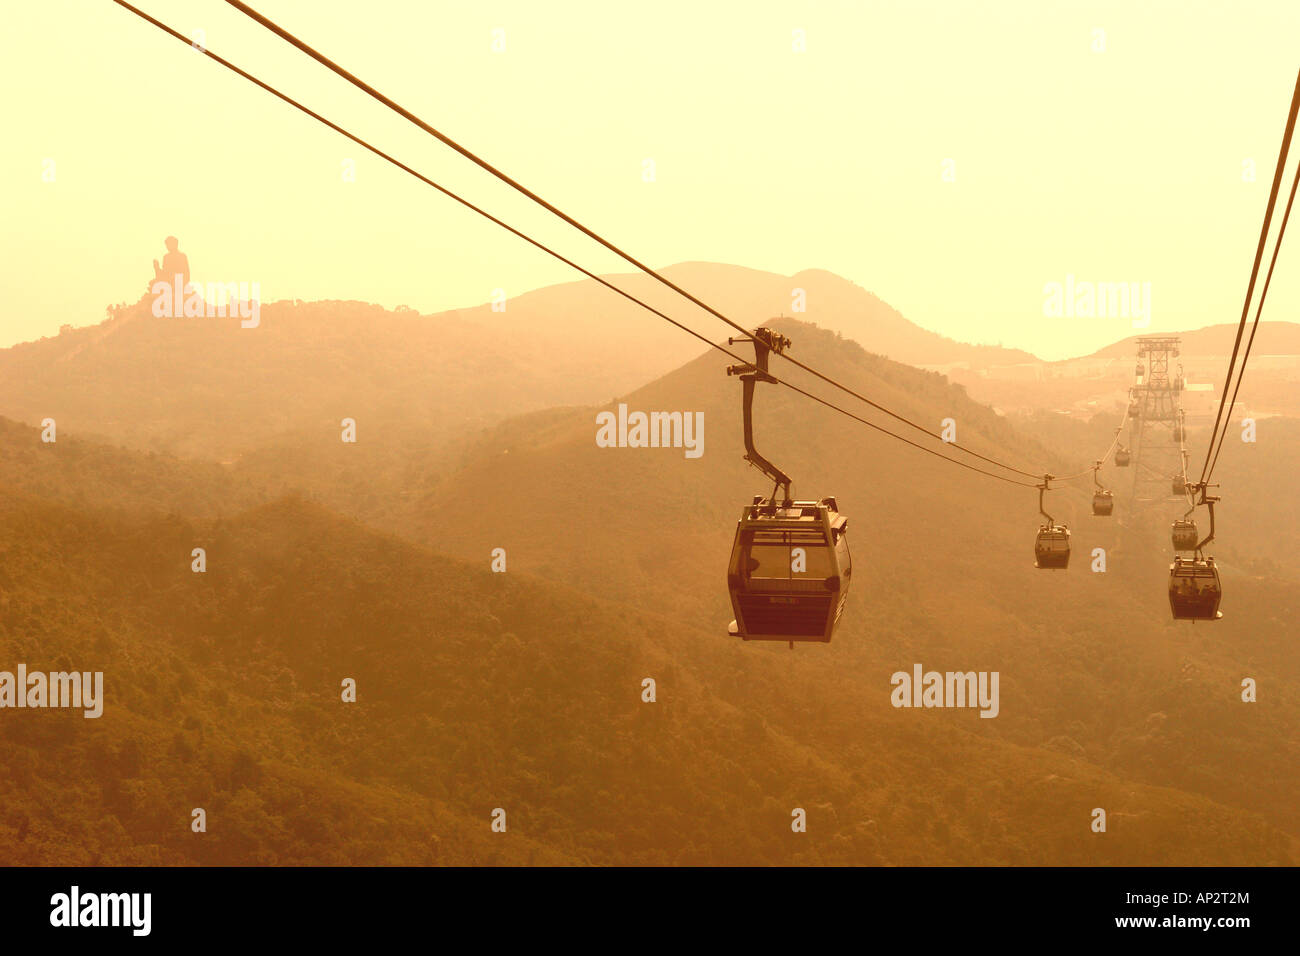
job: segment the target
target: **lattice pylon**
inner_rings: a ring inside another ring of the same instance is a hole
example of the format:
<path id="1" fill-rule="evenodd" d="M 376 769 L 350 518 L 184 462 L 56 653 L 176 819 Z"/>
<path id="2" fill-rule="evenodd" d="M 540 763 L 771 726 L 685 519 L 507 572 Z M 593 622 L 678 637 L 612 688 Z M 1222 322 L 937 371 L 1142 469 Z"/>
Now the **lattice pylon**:
<path id="1" fill-rule="evenodd" d="M 1137 418 L 1130 418 L 1133 483 L 1130 498 L 1130 508 L 1134 509 L 1172 500 L 1173 478 L 1183 474 L 1182 442 L 1176 439 L 1175 428 L 1180 422 L 1180 397 L 1175 381 L 1170 379 L 1171 361 L 1179 356 L 1180 339 L 1176 337 L 1146 337 L 1138 339 L 1137 364 L 1143 371 L 1130 391 L 1130 402 L 1136 405 Z"/>

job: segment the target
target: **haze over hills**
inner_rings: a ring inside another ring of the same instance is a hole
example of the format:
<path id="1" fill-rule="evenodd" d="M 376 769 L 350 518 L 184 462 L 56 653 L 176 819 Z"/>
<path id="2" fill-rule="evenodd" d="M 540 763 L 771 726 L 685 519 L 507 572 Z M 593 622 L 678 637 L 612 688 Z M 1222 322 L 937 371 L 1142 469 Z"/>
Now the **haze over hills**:
<path id="1" fill-rule="evenodd" d="M 270 303 L 261 308 L 258 328 L 240 328 L 238 318 L 155 318 L 147 297 L 94 325 L 0 351 L 0 414 L 33 425 L 50 416 L 71 432 L 130 447 L 219 460 L 233 460 L 271 441 L 297 441 L 338 428 L 342 417 L 403 419 L 413 445 L 431 445 L 465 436 L 506 416 L 560 405 L 597 403 L 659 376 L 699 355 L 707 346 L 589 279 L 509 297 L 500 313 L 490 305 L 426 316 L 354 302 Z M 1025 353 L 957 343 L 917 327 L 870 293 L 828 272 L 814 270 L 787 277 L 731 266 L 690 262 L 664 270 L 719 309 L 752 327 L 793 308 L 794 289 L 803 289 L 807 319 L 861 341 L 868 349 L 906 361 L 1021 361 Z M 641 274 L 610 279 L 720 342 L 731 330 Z"/>
<path id="2" fill-rule="evenodd" d="M 573 315 L 600 314 L 589 282 L 511 299 L 506 312 L 423 317 L 349 303 L 267 306 L 255 331 L 228 320 L 164 320 L 126 309 L 110 323 L 4 352 L 0 406 L 25 422 L 0 421 L 0 651 L 8 662 L 105 670 L 111 708 L 100 722 L 55 712 L 5 728 L 0 758 L 0 847 L 22 862 L 1280 863 L 1297 861 L 1300 678 L 1287 623 L 1300 611 L 1284 543 L 1300 530 L 1300 514 L 1270 507 L 1278 476 L 1300 461 L 1300 432 L 1281 419 L 1256 460 L 1226 453 L 1223 475 L 1234 487 L 1222 527 L 1225 619 L 1211 626 L 1175 625 L 1164 601 L 1169 509 L 1089 519 L 1090 478 L 1051 493 L 1048 509 L 1074 527 L 1075 563 L 1061 575 L 1031 568 L 1038 493 L 947 464 L 772 385 L 758 389 L 757 447 L 792 474 L 797 497 L 836 495 L 849 521 L 855 573 L 845 620 L 831 645 L 790 650 L 728 639 L 724 567 L 740 506 L 771 488 L 741 460 L 740 387 L 722 355 L 689 345 L 681 365 L 614 390 L 614 379 L 665 361 L 647 339 L 617 338 L 621 322 L 587 319 L 586 337 L 556 326 L 528 337 L 533 320 L 573 300 Z M 877 344 L 772 313 L 757 294 L 732 304 L 791 335 L 796 356 L 933 430 L 952 418 L 962 444 L 1028 470 L 1076 471 L 1101 452 L 1119 404 L 1085 418 L 1005 419 L 944 376 L 881 357 Z M 927 669 L 1000 672 L 1000 714 L 892 708 L 890 675 L 919 663 Z M 703 416 L 699 458 L 680 448 L 597 448 L 596 413 L 619 405 Z M 777 362 L 773 370 L 929 447 L 939 444 Z M 816 274 L 801 274 L 810 303 L 858 294 Z M 187 814 L 206 804 L 219 838 L 196 844 Z M 486 815 L 499 805 L 511 812 L 510 842 L 491 841 Z M 790 845 L 789 811 L 811 807 L 810 840 Z M 542 355 L 568 341 L 561 364 L 526 361 L 520 341 Z M 1254 706 L 1238 700 L 1245 676 L 1267 689 Z M 1088 830 L 1094 806 L 1113 814 L 1107 835 Z M 42 443 L 35 421 L 58 418 L 58 442 Z M 342 416 L 358 419 L 358 443 L 339 441 Z M 344 676 L 358 679 L 358 704 L 338 700 Z M 194 546 L 208 548 L 209 571 L 189 571 Z M 488 572 L 493 548 L 506 549 L 507 573 Z M 643 678 L 659 682 L 656 704 L 641 702 Z M 1106 549 L 1107 572 L 1092 573 L 1093 548 Z M 683 275 L 709 301 L 706 279 Z"/>
<path id="3" fill-rule="evenodd" d="M 709 305 L 749 329 L 785 314 L 842 334 L 863 344 L 868 350 L 909 364 L 940 364 L 966 360 L 975 367 L 1030 361 L 1035 357 L 1017 350 L 958 342 L 918 326 L 866 289 L 829 271 L 811 268 L 789 276 L 720 263 L 688 262 L 666 267 L 659 272 Z M 487 324 L 537 342 L 562 362 L 567 352 L 585 356 L 593 348 L 595 363 L 627 367 L 629 348 L 650 348 L 658 364 L 646 368 L 638 383 L 663 374 L 700 354 L 700 343 L 607 289 L 587 280 L 535 290 L 513 299 L 504 313 L 492 316 L 487 305 L 466 314 Z M 640 272 L 606 275 L 612 283 L 718 341 L 734 333 L 725 324 Z"/>
<path id="4" fill-rule="evenodd" d="M 564 400 L 558 378 L 528 367 L 523 357 L 507 351 L 498 356 L 480 329 L 447 316 L 436 322 L 359 303 L 270 304 L 262 308 L 258 328 L 241 328 L 239 318 L 158 319 L 150 313 L 148 300 L 142 300 L 96 327 L 76 330 L 0 352 L 0 402 L 7 416 L 33 424 L 51 416 L 67 431 L 131 447 L 229 461 L 269 440 L 306 429 L 339 430 L 341 419 L 399 415 L 428 442 L 490 423 L 507 411 Z"/>
<path id="5" fill-rule="evenodd" d="M 1138 337 L 1127 338 L 1090 355 L 1067 360 L 981 368 L 947 367 L 943 371 L 968 388 L 972 396 L 1005 412 L 1031 413 L 1040 409 L 1053 409 L 1079 417 L 1090 417 L 1101 407 L 1126 399 L 1128 388 L 1138 381 Z M 1300 418 L 1300 324 L 1288 322 L 1260 322 L 1250 354 L 1249 372 L 1237 397 L 1237 415 L 1259 418 L 1282 415 Z M 1172 336 L 1180 340 L 1179 354 L 1167 372 L 1172 376 L 1182 374 L 1189 389 L 1180 397 L 1190 421 L 1208 423 L 1216 414 L 1224 376 L 1233 350 L 1236 326 L 1227 324 L 1173 333 L 1154 333 L 1155 337 Z"/>
<path id="6" fill-rule="evenodd" d="M 4 427 L 0 473 L 10 483 L 0 564 L 5 659 L 105 669 L 114 720 L 23 725 L 1 751 L 0 822 L 16 860 L 48 862 L 86 820 L 101 821 L 78 845 L 103 862 L 815 862 L 1294 863 L 1300 679 L 1284 623 L 1298 612 L 1290 580 L 1226 566 L 1225 621 L 1194 629 L 1167 620 L 1159 521 L 1086 519 L 1086 485 L 1055 494 L 1050 508 L 1075 528 L 1078 559 L 1066 574 L 1031 569 L 1037 494 L 949 466 L 773 386 L 759 389 L 757 445 L 794 475 L 797 495 L 836 494 L 849 519 L 856 574 L 845 621 L 832 644 L 791 651 L 727 639 L 723 569 L 739 507 L 765 483 L 740 460 L 739 383 L 723 375 L 724 357 L 705 355 L 619 399 L 634 409 L 703 412 L 703 456 L 689 459 L 682 449 L 596 448 L 594 407 L 540 411 L 508 420 L 464 442 L 431 482 L 413 487 L 400 415 L 363 418 L 363 442 L 266 446 L 230 468 L 99 446 L 69 435 L 47 446 L 31 426 Z M 929 426 L 954 417 L 962 443 L 1021 465 L 1068 468 L 1087 441 L 1039 444 L 938 376 L 881 358 L 830 332 L 784 319 L 800 357 Z M 1003 677 L 1000 715 L 891 708 L 889 674 L 917 663 L 941 670 L 998 670 Z M 380 533 L 301 500 L 279 498 L 286 473 L 327 506 L 388 529 Z M 186 814 L 206 800 L 222 839 L 195 845 Z M 814 838 L 789 846 L 789 807 L 812 806 Z M 488 843 L 487 812 L 511 807 L 511 844 Z M 357 711 L 337 711 L 341 676 L 359 679 Z M 1236 700 L 1243 673 L 1269 690 L 1258 706 Z M 1113 814 L 1104 839 L 1087 829 L 1092 807 Z M 188 570 L 196 541 L 210 550 L 206 576 Z M 1089 572 L 1090 548 L 1107 548 L 1108 572 Z M 506 548 L 508 573 L 488 573 L 493 547 Z M 656 678 L 659 701 L 641 703 L 641 680 Z M 1263 531 L 1233 522 L 1237 540 Z"/>
<path id="7" fill-rule="evenodd" d="M 1234 322 L 1174 333 L 1181 339 L 1182 352 L 1188 356 L 1226 356 L 1231 353 L 1238 325 Z M 1256 356 L 1277 354 L 1300 355 L 1300 324 L 1288 321 L 1260 321 L 1252 353 Z M 1137 353 L 1136 341 L 1141 336 L 1135 335 L 1109 345 L 1083 358 L 1108 357 L 1130 358 Z M 1142 333 L 1142 335 L 1161 335 L 1166 333 Z"/>
<path id="8" fill-rule="evenodd" d="M 50 416 L 66 431 L 129 447 L 230 462 L 270 445 L 308 446 L 339 429 L 342 419 L 401 421 L 404 448 L 443 448 L 510 416 L 557 406 L 595 404 L 656 378 L 702 354 L 706 346 L 589 279 L 507 297 L 500 313 L 490 305 L 427 316 L 354 302 L 282 302 L 263 305 L 258 328 L 242 329 L 235 318 L 155 319 L 147 299 L 117 308 L 98 326 L 65 328 L 60 335 L 0 351 L 0 415 L 33 425 Z M 1107 394 L 1122 392 L 1127 341 L 1070 363 L 1042 363 L 1023 351 L 954 342 L 914 324 L 868 291 L 827 271 L 809 270 L 790 276 L 710 263 L 681 263 L 663 272 L 747 327 L 803 307 L 796 317 L 854 339 L 869 351 L 912 365 L 943 368 L 981 400 L 1006 408 L 1020 399 L 1047 406 L 1095 401 L 1097 375 L 1107 378 Z M 641 274 L 610 276 L 628 291 L 721 342 L 732 330 Z M 1266 322 L 1260 334 L 1260 349 L 1294 350 L 1298 326 Z M 1231 347 L 1226 328 L 1189 333 L 1187 353 Z M 1272 406 L 1285 401 L 1285 384 L 1265 368 L 1251 383 Z M 1188 370 L 1199 375 L 1222 365 L 1217 352 Z M 1114 360 L 1108 371 L 1082 369 L 1106 358 Z M 1026 380 L 1051 380 L 1051 388 L 1036 391 Z M 430 478 L 437 466 L 426 462 L 417 473 Z"/>

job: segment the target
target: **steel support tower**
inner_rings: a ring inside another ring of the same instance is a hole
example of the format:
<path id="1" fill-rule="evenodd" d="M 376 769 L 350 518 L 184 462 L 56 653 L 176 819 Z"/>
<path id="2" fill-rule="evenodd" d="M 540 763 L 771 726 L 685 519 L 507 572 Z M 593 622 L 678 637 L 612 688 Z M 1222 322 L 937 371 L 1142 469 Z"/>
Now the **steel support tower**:
<path id="1" fill-rule="evenodd" d="M 1181 392 L 1183 385 L 1180 368 L 1171 361 L 1179 356 L 1180 339 L 1176 337 L 1144 337 L 1138 339 L 1136 381 L 1130 392 L 1130 427 L 1133 481 L 1130 506 L 1135 509 L 1172 500 L 1174 479 L 1186 473 L 1182 451 L 1186 437 L 1177 433 L 1181 420 Z"/>

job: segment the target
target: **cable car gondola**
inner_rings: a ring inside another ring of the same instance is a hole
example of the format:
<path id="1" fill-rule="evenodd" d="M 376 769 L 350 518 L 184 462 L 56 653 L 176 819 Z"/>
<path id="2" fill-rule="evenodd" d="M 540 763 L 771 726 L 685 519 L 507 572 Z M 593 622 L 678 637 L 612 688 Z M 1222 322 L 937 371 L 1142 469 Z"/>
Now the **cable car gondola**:
<path id="1" fill-rule="evenodd" d="M 728 367 L 728 375 L 739 374 L 742 382 L 745 458 L 776 484 L 770 497 L 757 496 L 741 512 L 728 565 L 727 584 L 735 617 L 727 632 L 744 640 L 769 640 L 789 642 L 829 642 L 843 612 L 851 578 L 851 560 L 847 540 L 848 519 L 840 513 L 835 497 L 827 497 L 814 501 L 792 501 L 789 477 L 754 449 L 752 411 L 755 383 L 776 381 L 768 374 L 769 352 L 782 352 L 790 340 L 768 328 L 757 328 L 750 338 L 728 340 L 753 342 L 756 363 Z"/>
<path id="2" fill-rule="evenodd" d="M 746 640 L 814 641 L 829 642 L 843 610 L 851 568 L 846 532 L 848 519 L 839 514 L 835 500 L 777 502 L 760 496 L 741 513 L 728 570 L 728 583 L 735 619 L 732 633 Z"/>
<path id="3" fill-rule="evenodd" d="M 1070 533 L 1066 525 L 1042 525 L 1037 534 L 1034 548 L 1035 566 L 1040 569 L 1067 569 L 1070 557 Z"/>
<path id="4" fill-rule="evenodd" d="M 1199 538 L 1196 521 L 1187 517 L 1174 520 L 1171 529 L 1172 546 L 1175 551 L 1194 551 Z"/>
<path id="5" fill-rule="evenodd" d="M 1113 511 L 1114 502 L 1112 492 L 1104 487 L 1099 481 L 1099 470 L 1102 463 L 1099 459 L 1094 466 L 1094 481 L 1096 486 L 1092 504 L 1092 512 L 1094 516 L 1110 516 Z"/>
<path id="6" fill-rule="evenodd" d="M 1171 495 L 1176 496 L 1184 496 L 1188 494 L 1187 482 L 1185 476 L 1175 475 L 1171 480 Z"/>
<path id="7" fill-rule="evenodd" d="M 1138 378 L 1145 374 L 1145 369 L 1142 363 L 1137 363 L 1135 370 L 1135 374 Z"/>
<path id="8" fill-rule="evenodd" d="M 1222 596 L 1222 585 L 1214 558 L 1204 554 L 1204 547 L 1215 538 L 1214 504 L 1220 499 L 1206 494 L 1207 485 L 1202 481 L 1193 489 L 1200 492 L 1200 504 L 1205 504 L 1209 510 L 1210 530 L 1204 541 L 1195 541 L 1195 523 L 1186 517 L 1175 522 L 1173 527 L 1174 545 L 1178 550 L 1194 550 L 1193 557 L 1176 554 L 1170 568 L 1168 595 L 1172 615 L 1175 620 L 1218 620 L 1223 616 L 1219 609 Z M 1187 545 L 1190 530 L 1191 547 L 1179 548 L 1180 544 Z"/>
<path id="9" fill-rule="evenodd" d="M 1131 453 L 1126 449 L 1119 447 L 1115 453 L 1114 462 L 1117 467 L 1129 467 L 1131 458 Z"/>
<path id="10" fill-rule="evenodd" d="M 1201 559 L 1177 555 L 1170 566 L 1169 599 L 1173 618 L 1177 620 L 1218 620 L 1223 614 L 1218 610 L 1222 595 L 1222 590 L 1218 570 L 1212 557 Z"/>
<path id="11" fill-rule="evenodd" d="M 1034 548 L 1035 566 L 1040 569 L 1068 569 L 1070 554 L 1070 532 L 1065 525 L 1056 525 L 1051 515 L 1043 509 L 1043 496 L 1053 476 L 1045 475 L 1043 484 L 1038 485 L 1040 493 L 1040 512 L 1048 521 L 1038 529 Z"/>
<path id="12" fill-rule="evenodd" d="M 1135 419 L 1139 417 L 1140 411 L 1140 403 L 1135 399 L 1130 402 L 1128 412 L 1128 417 Z"/>

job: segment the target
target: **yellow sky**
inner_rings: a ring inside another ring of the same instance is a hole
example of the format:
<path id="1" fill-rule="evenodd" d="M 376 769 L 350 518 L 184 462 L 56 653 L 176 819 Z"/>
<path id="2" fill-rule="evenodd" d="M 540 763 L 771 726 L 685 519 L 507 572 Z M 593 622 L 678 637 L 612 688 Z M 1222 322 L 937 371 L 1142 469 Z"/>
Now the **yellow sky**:
<path id="1" fill-rule="evenodd" d="M 708 259 L 790 274 L 809 267 L 836 271 L 881 296 L 918 324 L 958 339 L 1022 347 L 1048 358 L 1084 353 L 1133 332 L 1126 319 L 1044 318 L 1044 284 L 1076 280 L 1152 283 L 1152 332 L 1237 320 L 1297 67 L 1300 2 L 1268 2 L 753 2 L 465 2 L 259 0 L 254 5 L 449 134 L 652 265 Z M 166 235 L 178 235 L 198 280 L 260 282 L 263 300 L 347 298 L 439 311 L 574 278 L 571 272 L 104 0 L 47 0 L 9 8 L 0 47 L 4 85 L 0 346 L 99 321 L 107 304 L 139 297 Z M 600 273 L 627 267 L 217 0 L 140 0 L 144 9 L 254 72 Z M 1300 234 L 1283 250 L 1266 317 L 1300 320 Z M 684 305 L 680 315 L 718 338 L 727 331 Z M 356 182 L 344 182 L 343 160 L 356 159 Z M 1243 161 L 1257 162 L 1257 181 L 1243 181 Z M 655 161 L 655 182 L 643 181 L 644 159 Z M 806 52 L 793 50 L 794 30 L 805 31 Z M 505 52 L 492 50 L 496 28 L 504 30 Z"/>

